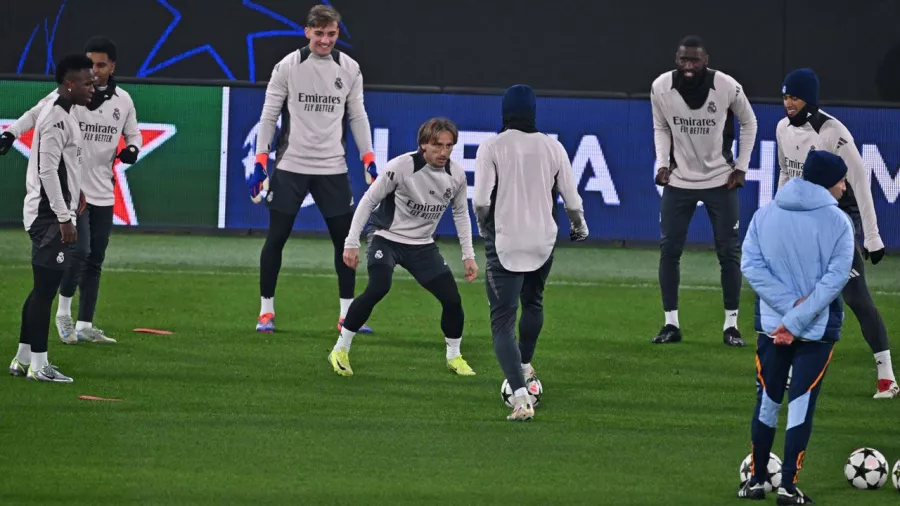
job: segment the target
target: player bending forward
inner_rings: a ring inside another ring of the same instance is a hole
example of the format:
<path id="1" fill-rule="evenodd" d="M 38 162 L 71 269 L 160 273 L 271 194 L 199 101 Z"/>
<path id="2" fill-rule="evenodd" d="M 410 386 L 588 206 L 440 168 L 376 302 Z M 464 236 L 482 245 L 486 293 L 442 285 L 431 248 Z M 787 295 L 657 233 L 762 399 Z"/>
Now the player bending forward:
<path id="1" fill-rule="evenodd" d="M 434 295 L 442 305 L 441 328 L 445 336 L 447 367 L 459 375 L 469 376 L 475 373 L 460 354 L 460 345 L 464 321 L 464 315 L 457 284 L 432 237 L 439 221 L 447 207 L 451 205 L 456 229 L 462 250 L 466 281 L 471 282 L 477 277 L 478 267 L 475 261 L 468 207 L 466 175 L 463 168 L 449 159 L 458 138 L 458 129 L 452 121 L 442 118 L 433 118 L 424 123 L 418 131 L 419 150 L 401 155 L 388 163 L 385 170 L 367 191 L 357 206 L 345 244 L 343 261 L 354 270 L 359 262 L 360 236 L 371 215 L 375 231 L 367 250 L 369 280 L 365 290 L 349 307 L 340 336 L 328 358 L 336 373 L 343 376 L 352 376 L 349 355 L 353 337 L 370 315 L 374 307 L 390 290 L 395 265 L 403 266 L 418 283 Z"/>
<path id="2" fill-rule="evenodd" d="M 838 207 L 849 215 L 854 226 L 856 236 L 862 236 L 864 249 L 855 248 L 851 276 L 842 293 L 844 300 L 857 317 L 865 340 L 874 354 L 877 370 L 877 390 L 873 398 L 893 398 L 900 392 L 892 367 L 886 328 L 882 318 L 868 290 L 865 274 L 864 255 L 876 265 L 884 255 L 885 247 L 880 236 L 868 175 L 861 156 L 849 131 L 840 121 L 818 109 L 819 81 L 814 72 L 808 68 L 795 70 L 786 76 L 782 90 L 787 117 L 778 122 L 776 133 L 780 174 L 779 190 L 792 178 L 802 175 L 803 161 L 811 150 L 820 149 L 840 156 L 848 166 L 847 191 L 838 199 Z"/>

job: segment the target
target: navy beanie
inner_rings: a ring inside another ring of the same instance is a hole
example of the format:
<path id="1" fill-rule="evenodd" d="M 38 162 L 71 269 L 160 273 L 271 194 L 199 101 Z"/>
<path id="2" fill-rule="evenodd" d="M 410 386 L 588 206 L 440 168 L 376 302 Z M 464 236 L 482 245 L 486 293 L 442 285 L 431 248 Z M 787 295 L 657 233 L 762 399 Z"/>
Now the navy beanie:
<path id="1" fill-rule="evenodd" d="M 787 75 L 784 81 L 782 91 L 782 95 L 786 94 L 803 100 L 812 107 L 818 107 L 819 83 L 818 77 L 811 68 L 802 68 L 793 71 Z"/>
<path id="2" fill-rule="evenodd" d="M 534 91 L 530 86 L 518 84 L 506 90 L 502 100 L 502 114 L 503 118 L 515 117 L 535 119 L 536 114 L 536 100 Z"/>
<path id="3" fill-rule="evenodd" d="M 848 171 L 847 165 L 841 157 L 830 152 L 824 151 L 811 150 L 808 155 L 804 163 L 803 172 L 803 179 L 829 189 L 833 187 L 845 177 Z"/>

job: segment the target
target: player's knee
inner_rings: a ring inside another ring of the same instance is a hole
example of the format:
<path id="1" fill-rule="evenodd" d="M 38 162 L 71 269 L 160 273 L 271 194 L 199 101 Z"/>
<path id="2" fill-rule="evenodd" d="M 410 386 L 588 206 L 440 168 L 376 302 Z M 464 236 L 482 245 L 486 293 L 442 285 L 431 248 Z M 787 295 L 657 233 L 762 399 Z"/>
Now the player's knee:
<path id="1" fill-rule="evenodd" d="M 370 265 L 368 270 L 369 276 L 368 283 L 363 293 L 359 298 L 363 298 L 367 300 L 377 302 L 387 295 L 391 288 L 392 284 L 392 278 L 393 270 L 390 266 L 384 265 Z"/>
<path id="2" fill-rule="evenodd" d="M 498 303 L 496 304 L 492 304 L 490 309 L 491 321 L 496 324 L 507 324 L 514 325 L 518 310 L 517 304 L 502 304 Z"/>
<path id="3" fill-rule="evenodd" d="M 683 242 L 676 241 L 669 238 L 663 238 L 660 244 L 660 251 L 662 257 L 678 259 L 681 257 L 684 245 Z"/>
<path id="4" fill-rule="evenodd" d="M 36 276 L 33 290 L 30 297 L 30 302 L 51 303 L 56 296 L 60 282 L 63 276 L 62 271 L 56 271 L 48 269 L 38 271 Z"/>
<path id="5" fill-rule="evenodd" d="M 717 255 L 720 261 L 732 261 L 739 260 L 740 256 L 740 243 L 736 240 L 729 239 L 719 240 L 715 241 Z"/>
<path id="6" fill-rule="evenodd" d="M 333 243 L 335 250 L 343 252 L 345 240 L 351 228 L 353 213 L 327 218 L 326 219 L 326 226 Z"/>
<path id="7" fill-rule="evenodd" d="M 89 244 L 76 244 L 76 246 L 72 252 L 72 256 L 77 260 L 83 262 L 88 260 L 91 254 L 91 249 Z"/>
<path id="8" fill-rule="evenodd" d="M 852 279 L 846 286 L 841 295 L 847 306 L 856 314 L 866 311 L 867 306 L 875 306 L 872 300 L 864 286 L 858 286 L 862 283 L 856 280 Z"/>
<path id="9" fill-rule="evenodd" d="M 102 267 L 103 259 L 89 256 L 85 264 L 84 269 L 86 274 L 91 275 L 99 275 L 102 271 Z"/>
<path id="10" fill-rule="evenodd" d="M 541 313 L 543 309 L 543 304 L 541 299 L 535 298 L 524 298 L 521 302 L 523 312 L 536 313 Z"/>

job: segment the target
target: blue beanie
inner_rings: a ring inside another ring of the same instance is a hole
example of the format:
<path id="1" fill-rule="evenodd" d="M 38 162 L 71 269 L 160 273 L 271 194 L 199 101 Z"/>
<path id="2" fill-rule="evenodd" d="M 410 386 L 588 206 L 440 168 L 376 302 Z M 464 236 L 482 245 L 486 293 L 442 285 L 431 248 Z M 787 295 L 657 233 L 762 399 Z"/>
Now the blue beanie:
<path id="1" fill-rule="evenodd" d="M 819 80 L 814 71 L 810 68 L 802 68 L 793 71 L 787 75 L 784 81 L 782 91 L 782 95 L 790 95 L 801 99 L 811 106 L 818 107 L 819 84 Z"/>
<path id="2" fill-rule="evenodd" d="M 536 115 L 536 100 L 534 91 L 530 86 L 518 84 L 506 90 L 502 100 L 502 114 L 503 118 L 514 117 L 529 118 L 534 119 Z"/>
<path id="3" fill-rule="evenodd" d="M 803 179 L 829 189 L 834 186 L 844 178 L 848 171 L 847 165 L 841 157 L 830 152 L 824 151 L 811 150 L 808 155 L 804 163 L 803 172 Z"/>

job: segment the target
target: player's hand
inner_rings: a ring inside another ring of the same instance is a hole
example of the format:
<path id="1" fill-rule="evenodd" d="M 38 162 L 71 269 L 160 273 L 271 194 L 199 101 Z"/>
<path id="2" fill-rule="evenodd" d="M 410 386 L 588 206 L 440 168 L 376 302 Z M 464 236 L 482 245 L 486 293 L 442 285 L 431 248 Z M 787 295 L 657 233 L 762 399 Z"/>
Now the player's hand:
<path id="1" fill-rule="evenodd" d="M 465 278 L 467 282 L 472 282 L 477 277 L 478 271 L 478 265 L 474 259 L 465 259 L 464 262 L 465 274 Z"/>
<path id="2" fill-rule="evenodd" d="M 791 332 L 787 330 L 785 326 L 782 323 L 772 334 L 774 337 L 774 344 L 779 345 L 791 345 L 795 339 Z"/>
<path id="3" fill-rule="evenodd" d="M 83 214 L 83 213 L 86 209 L 87 204 L 85 196 L 83 192 L 80 193 L 79 201 L 79 205 L 77 210 L 77 214 L 79 215 Z"/>
<path id="4" fill-rule="evenodd" d="M 793 307 L 796 307 L 802 303 L 806 300 L 807 300 L 808 296 L 803 296 L 794 303 Z"/>
<path id="5" fill-rule="evenodd" d="M 659 167 L 655 180 L 655 183 L 660 186 L 666 186 L 669 182 L 671 171 L 668 167 Z"/>
<path id="6" fill-rule="evenodd" d="M 365 171 L 366 183 L 370 185 L 377 179 L 378 175 L 376 164 L 373 162 L 366 167 Z"/>
<path id="7" fill-rule="evenodd" d="M 133 145 L 129 145 L 119 152 L 116 157 L 123 163 L 130 165 L 136 163 L 139 152 L 139 149 Z"/>
<path id="8" fill-rule="evenodd" d="M 60 223 L 60 230 L 62 238 L 62 242 L 65 244 L 73 244 L 77 242 L 77 230 L 71 219 L 64 223 Z"/>
<path id="9" fill-rule="evenodd" d="M 729 176 L 727 183 L 727 189 L 732 190 L 730 189 L 740 188 L 745 185 L 745 181 L 746 173 L 740 170 L 734 170 Z"/>
<path id="10" fill-rule="evenodd" d="M 264 153 L 260 153 L 255 157 L 254 171 L 250 179 L 247 181 L 252 203 L 259 203 L 267 196 L 269 185 L 267 169 L 268 159 L 268 155 Z"/>
<path id="11" fill-rule="evenodd" d="M 3 132 L 0 136 L 0 155 L 5 155 L 9 151 L 10 147 L 14 144 L 15 138 L 10 132 Z"/>
<path id="12" fill-rule="evenodd" d="M 580 242 L 586 240 L 589 234 L 589 231 L 586 222 L 582 221 L 581 225 L 570 224 L 570 240 L 576 242 Z"/>
<path id="13" fill-rule="evenodd" d="M 881 249 L 871 252 L 870 253 L 867 249 L 863 249 L 863 255 L 864 259 L 871 259 L 872 265 L 878 264 L 883 258 L 885 254 L 885 249 L 881 247 Z"/>
<path id="14" fill-rule="evenodd" d="M 345 248 L 343 254 L 343 260 L 345 264 L 352 269 L 356 269 L 358 265 L 359 261 L 359 248 Z"/>

